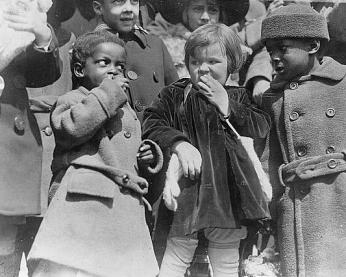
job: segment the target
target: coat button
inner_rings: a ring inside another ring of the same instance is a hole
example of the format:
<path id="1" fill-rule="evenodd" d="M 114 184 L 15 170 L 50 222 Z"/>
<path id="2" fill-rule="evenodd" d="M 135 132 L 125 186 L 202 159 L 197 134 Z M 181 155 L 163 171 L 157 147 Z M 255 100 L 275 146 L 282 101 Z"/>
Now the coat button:
<path id="1" fill-rule="evenodd" d="M 300 157 L 302 157 L 306 155 L 307 154 L 307 150 L 306 147 L 302 146 L 298 148 L 297 151 L 297 155 Z"/>
<path id="2" fill-rule="evenodd" d="M 292 82 L 289 84 L 289 88 L 292 90 L 294 90 L 298 88 L 298 83 L 296 82 Z"/>
<path id="3" fill-rule="evenodd" d="M 125 173 L 122 177 L 122 180 L 123 184 L 127 184 L 129 181 L 129 176 L 126 174 Z"/>
<path id="4" fill-rule="evenodd" d="M 124 134 L 124 135 L 126 138 L 130 138 L 131 137 L 131 133 L 129 131 L 125 131 Z"/>
<path id="5" fill-rule="evenodd" d="M 331 118 L 332 117 L 336 116 L 335 115 L 335 109 L 331 108 L 328 108 L 326 112 L 326 116 Z"/>
<path id="6" fill-rule="evenodd" d="M 5 86 L 5 82 L 2 76 L 0 76 L 0 97 L 1 95 L 3 90 Z"/>
<path id="7" fill-rule="evenodd" d="M 335 152 L 335 147 L 333 146 L 328 146 L 326 149 L 326 154 L 336 153 Z"/>
<path id="8" fill-rule="evenodd" d="M 131 80 L 136 80 L 138 77 L 137 73 L 133 71 L 131 71 L 131 70 L 127 72 L 127 77 Z"/>
<path id="9" fill-rule="evenodd" d="M 295 112 L 295 111 L 291 113 L 289 117 L 291 121 L 294 121 L 298 119 L 299 117 L 299 116 L 298 112 Z"/>
<path id="10" fill-rule="evenodd" d="M 15 130 L 20 133 L 23 133 L 25 129 L 25 123 L 24 119 L 22 115 L 16 115 L 14 119 L 14 122 Z"/>
<path id="11" fill-rule="evenodd" d="M 52 134 L 52 130 L 50 126 L 48 126 L 44 128 L 43 131 L 46 136 L 51 136 Z"/>
<path id="12" fill-rule="evenodd" d="M 337 167 L 337 161 L 333 159 L 330 159 L 327 164 L 327 166 L 331 169 L 333 169 Z"/>
<path id="13" fill-rule="evenodd" d="M 156 83 L 160 82 L 159 81 L 159 79 L 156 72 L 154 70 L 153 74 L 153 78 Z"/>
<path id="14" fill-rule="evenodd" d="M 135 110 L 138 112 L 142 112 L 145 108 L 146 106 L 139 101 L 137 99 L 134 105 Z"/>

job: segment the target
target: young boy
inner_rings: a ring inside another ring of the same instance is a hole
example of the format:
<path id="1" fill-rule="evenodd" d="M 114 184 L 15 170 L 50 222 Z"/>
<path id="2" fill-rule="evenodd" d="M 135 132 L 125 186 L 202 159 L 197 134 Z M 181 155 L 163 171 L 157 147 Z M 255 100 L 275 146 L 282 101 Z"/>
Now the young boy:
<path id="1" fill-rule="evenodd" d="M 127 53 L 126 70 L 126 75 L 130 81 L 130 104 L 135 110 L 141 121 L 144 109 L 150 104 L 161 88 L 179 79 L 171 58 L 166 48 L 163 43 L 159 38 L 149 34 L 143 29 L 137 25 L 139 14 L 139 10 L 140 0 L 93 0 L 93 7 L 100 24 L 96 29 L 97 30 L 104 28 L 108 28 L 111 32 L 118 33 L 120 38 L 124 40 L 126 44 L 125 48 Z"/>
<path id="2" fill-rule="evenodd" d="M 244 61 L 239 37 L 225 25 L 220 24 L 207 24 L 195 30 L 188 39 L 185 48 L 185 63 L 189 70 L 191 78 L 182 79 L 163 89 L 156 100 L 144 113 L 143 136 L 154 140 L 161 146 L 165 153 L 173 153 L 177 155 L 185 177 L 179 181 L 180 191 L 166 248 L 160 270 L 160 277 L 184 276 L 186 270 L 192 261 L 200 236 L 204 236 L 209 242 L 208 253 L 213 271 L 214 277 L 238 276 L 239 256 L 239 241 L 246 236 L 246 228 L 240 225 L 242 216 L 261 218 L 268 216 L 266 204 L 249 161 L 244 154 L 244 149 L 234 140 L 234 135 L 224 121 L 229 120 L 244 135 L 256 138 L 264 138 L 269 130 L 269 125 L 267 115 L 253 106 L 247 95 L 246 89 L 239 87 L 229 87 L 225 85 L 228 75 L 240 69 Z"/>
<path id="3" fill-rule="evenodd" d="M 58 98 L 56 106 L 51 115 L 51 120 L 56 142 L 52 166 L 53 174 L 53 181 L 50 192 L 52 200 L 30 253 L 30 261 L 40 262 L 33 276 L 141 276 L 152 277 L 156 276 L 158 268 L 144 214 L 143 195 L 147 192 L 148 184 L 146 180 L 138 176 L 138 172 L 156 173 L 162 166 L 161 152 L 157 145 L 148 140 L 141 143 L 141 129 L 139 120 L 129 105 L 125 91 L 128 87 L 128 80 L 124 77 L 125 55 L 124 42 L 110 32 L 104 30 L 84 34 L 77 39 L 73 47 L 71 68 L 79 86 L 76 90 L 71 91 Z"/>
<path id="4" fill-rule="evenodd" d="M 346 128 L 346 93 L 346 67 L 328 57 L 323 57 L 323 51 L 329 39 L 326 19 L 307 5 L 292 4 L 278 9 L 267 17 L 262 23 L 262 38 L 270 55 L 276 75 L 263 100 L 264 109 L 272 115 L 273 128 L 267 142 L 267 147 L 263 158 L 270 175 L 276 198 L 276 208 L 279 244 L 283 276 L 346 276 L 346 229 L 344 225 L 346 221 L 346 171 Z"/>

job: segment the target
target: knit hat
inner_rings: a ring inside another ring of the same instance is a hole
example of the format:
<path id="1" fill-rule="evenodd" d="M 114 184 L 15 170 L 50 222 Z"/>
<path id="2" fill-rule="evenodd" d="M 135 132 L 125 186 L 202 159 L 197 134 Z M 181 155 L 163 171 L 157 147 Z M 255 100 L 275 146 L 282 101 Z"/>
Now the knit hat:
<path id="1" fill-rule="evenodd" d="M 173 24 L 182 23 L 183 21 L 182 17 L 184 8 L 189 0 L 146 0 L 150 3 L 155 7 L 156 11 L 160 13 L 164 19 Z M 229 22 L 222 22 L 228 25 L 234 24 L 244 18 L 249 8 L 249 0 L 218 0 L 221 6 L 221 10 L 226 12 L 225 13 L 229 19 Z"/>
<path id="2" fill-rule="evenodd" d="M 329 40 L 329 36 L 326 19 L 316 11 L 308 5 L 296 4 L 291 4 L 280 8 L 271 13 L 263 20 L 262 25 L 261 36 L 262 42 L 269 39 L 288 38 L 303 38 L 322 39 Z"/>

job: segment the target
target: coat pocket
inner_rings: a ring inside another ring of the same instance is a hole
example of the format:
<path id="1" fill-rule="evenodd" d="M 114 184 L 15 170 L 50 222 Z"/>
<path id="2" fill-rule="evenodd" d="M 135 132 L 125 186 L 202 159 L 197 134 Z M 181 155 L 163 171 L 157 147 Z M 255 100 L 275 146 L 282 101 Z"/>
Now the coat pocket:
<path id="1" fill-rule="evenodd" d="M 105 198 L 114 198 L 115 194 L 115 183 L 109 178 L 103 174 L 97 171 L 85 168 L 78 168 L 74 173 L 70 181 L 67 185 L 67 193 L 78 194 L 93 196 Z"/>

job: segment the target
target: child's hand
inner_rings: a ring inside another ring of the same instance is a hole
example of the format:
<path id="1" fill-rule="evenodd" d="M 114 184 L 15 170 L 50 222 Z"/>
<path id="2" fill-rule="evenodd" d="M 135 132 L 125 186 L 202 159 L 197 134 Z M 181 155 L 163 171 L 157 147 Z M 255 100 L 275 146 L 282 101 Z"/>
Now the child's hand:
<path id="1" fill-rule="evenodd" d="M 151 147 L 151 145 L 144 142 L 140 145 L 137 155 L 138 164 L 139 163 L 142 165 L 149 164 L 149 165 L 155 162 L 154 151 Z"/>
<path id="2" fill-rule="evenodd" d="M 201 171 L 202 159 L 199 151 L 194 146 L 189 143 L 184 141 L 180 141 L 180 142 L 175 143 L 172 148 L 173 153 L 176 153 L 179 159 L 180 163 L 181 164 L 184 176 L 191 179 L 192 180 L 199 178 Z"/>
<path id="3" fill-rule="evenodd" d="M 34 4 L 37 2 L 29 3 L 22 1 L 15 6 L 4 12 L 4 18 L 7 22 L 8 26 L 9 27 L 17 31 L 25 31 L 33 33 L 35 36 L 35 42 L 38 47 L 43 46 L 48 44 L 51 38 L 51 31 L 47 24 L 47 17 L 46 13 L 40 12 Z"/>
<path id="4" fill-rule="evenodd" d="M 225 89 L 219 82 L 209 75 L 204 75 L 200 77 L 200 81 L 198 83 L 199 88 L 200 86 L 200 90 L 199 92 L 206 96 L 211 104 L 215 105 L 218 109 L 221 114 L 225 116 L 229 115 L 229 101 L 227 92 Z"/>
<path id="5" fill-rule="evenodd" d="M 109 74 L 107 75 L 108 79 L 114 80 L 117 85 L 120 86 L 125 92 L 129 87 L 129 79 L 126 78 L 122 75 L 117 75 Z"/>

